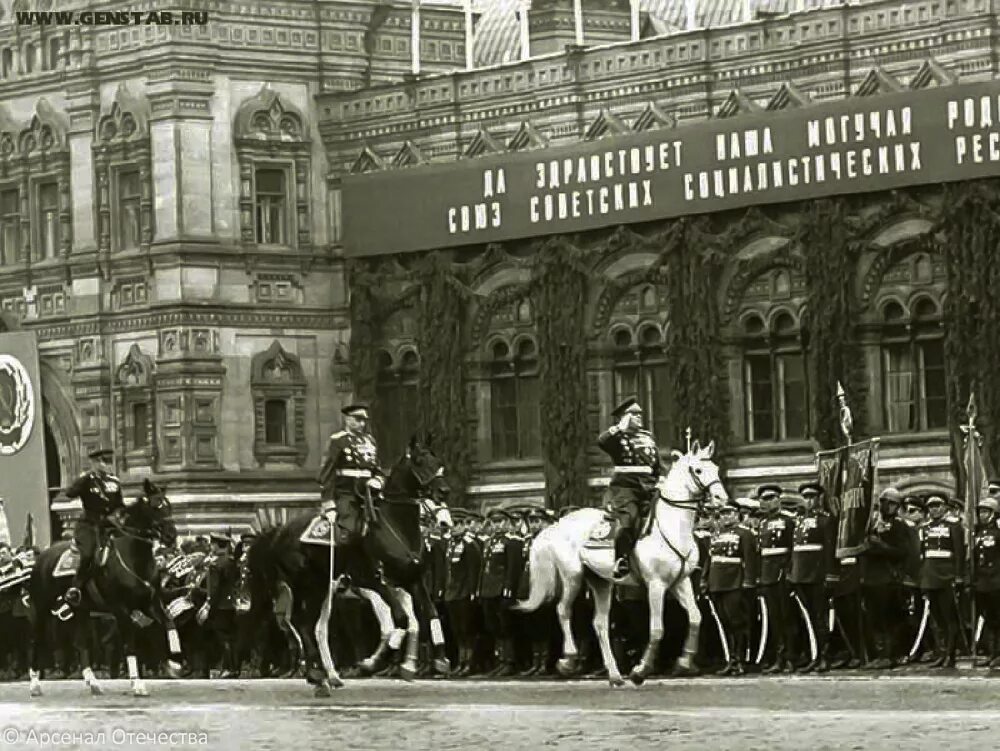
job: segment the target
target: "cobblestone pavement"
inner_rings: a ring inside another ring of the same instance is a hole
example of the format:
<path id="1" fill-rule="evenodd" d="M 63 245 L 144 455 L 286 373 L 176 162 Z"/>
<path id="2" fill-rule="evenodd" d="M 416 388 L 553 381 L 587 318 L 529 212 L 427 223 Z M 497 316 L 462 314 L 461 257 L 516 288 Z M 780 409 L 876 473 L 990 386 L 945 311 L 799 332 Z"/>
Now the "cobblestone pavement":
<path id="1" fill-rule="evenodd" d="M 316 699 L 303 681 L 149 681 L 151 698 L 132 698 L 126 681 L 104 681 L 105 695 L 92 698 L 78 681 L 45 682 L 45 696 L 28 700 L 27 684 L 0 684 L 0 749 L 99 749 L 105 751 L 128 748 L 294 749 L 333 748 L 414 751 L 421 749 L 700 749 L 810 749 L 995 749 L 1000 725 L 1000 678 L 955 674 L 874 676 L 854 675 L 652 681 L 641 688 L 612 689 L 597 681 L 427 681 L 411 683 L 383 680 L 356 680 L 329 699 Z"/>

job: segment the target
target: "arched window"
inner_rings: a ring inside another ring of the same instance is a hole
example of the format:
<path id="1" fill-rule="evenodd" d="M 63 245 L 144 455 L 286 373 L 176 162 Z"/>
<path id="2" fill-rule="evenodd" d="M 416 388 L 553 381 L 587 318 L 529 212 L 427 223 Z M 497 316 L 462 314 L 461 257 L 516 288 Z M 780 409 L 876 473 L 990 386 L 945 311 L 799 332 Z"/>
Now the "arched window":
<path id="1" fill-rule="evenodd" d="M 769 326 L 757 312 L 743 318 L 744 351 L 743 358 L 745 424 L 745 437 L 748 442 L 784 441 L 806 439 L 809 431 L 808 391 L 804 358 L 799 338 L 799 323 L 788 310 L 780 310 L 773 317 Z"/>
<path id="2" fill-rule="evenodd" d="M 419 429 L 419 398 L 418 391 L 419 357 L 413 349 L 406 349 L 398 355 L 398 366 L 387 351 L 380 352 L 377 364 L 376 404 L 373 416 L 373 433 L 378 443 L 381 464 L 386 467 L 390 466 L 400 458 L 405 450 L 411 435 Z"/>
<path id="3" fill-rule="evenodd" d="M 673 411 L 672 396 L 668 381 L 668 367 L 665 355 L 665 339 L 667 300 L 665 286 L 646 284 L 631 288 L 617 301 L 611 314 L 611 329 L 609 333 L 613 374 L 613 404 L 618 404 L 629 398 L 636 398 L 644 409 L 644 424 L 664 448 L 677 437 L 671 418 Z"/>
<path id="4" fill-rule="evenodd" d="M 885 412 L 884 417 L 885 429 L 893 434 L 947 428 L 946 388 L 943 338 L 940 326 L 940 311 L 936 303 L 928 297 L 915 299 L 908 312 L 897 300 L 888 300 L 881 306 L 882 326 L 881 350 Z"/>
<path id="5" fill-rule="evenodd" d="M 890 433 L 906 433 L 947 428 L 946 390 L 943 334 L 941 323 L 943 305 L 941 301 L 946 281 L 943 259 L 921 251 L 907 253 L 895 248 L 896 261 L 886 268 L 881 278 L 872 312 L 880 330 L 880 352 L 883 430 Z"/>
<path id="6" fill-rule="evenodd" d="M 537 346 L 532 338 L 526 336 L 515 340 L 513 349 L 503 340 L 497 339 L 489 347 L 490 362 L 491 434 L 492 456 L 495 460 L 536 458 L 541 455 L 540 434 L 539 389 Z"/>
<path id="7" fill-rule="evenodd" d="M 618 404 L 626 399 L 634 397 L 639 401 L 644 411 L 645 426 L 665 446 L 674 437 L 670 417 L 672 412 L 671 395 L 662 333 L 658 326 L 650 324 L 639 329 L 634 338 L 630 330 L 623 327 L 613 332 L 614 364 L 614 403 Z"/>

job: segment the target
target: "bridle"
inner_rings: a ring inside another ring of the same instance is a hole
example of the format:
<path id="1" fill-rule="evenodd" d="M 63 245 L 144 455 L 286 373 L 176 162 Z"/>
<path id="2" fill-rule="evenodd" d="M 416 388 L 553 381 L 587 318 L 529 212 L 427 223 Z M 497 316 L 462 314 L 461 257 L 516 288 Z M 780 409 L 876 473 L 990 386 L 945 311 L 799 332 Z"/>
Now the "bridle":
<path id="1" fill-rule="evenodd" d="M 661 495 L 659 499 L 667 505 L 688 511 L 699 512 L 704 508 L 706 499 L 709 497 L 711 488 L 717 484 L 722 485 L 721 478 L 717 477 L 708 483 L 704 483 L 689 462 L 687 465 L 688 472 L 691 478 L 698 490 L 698 494 L 693 498 L 685 500 L 675 500 L 669 499 Z"/>

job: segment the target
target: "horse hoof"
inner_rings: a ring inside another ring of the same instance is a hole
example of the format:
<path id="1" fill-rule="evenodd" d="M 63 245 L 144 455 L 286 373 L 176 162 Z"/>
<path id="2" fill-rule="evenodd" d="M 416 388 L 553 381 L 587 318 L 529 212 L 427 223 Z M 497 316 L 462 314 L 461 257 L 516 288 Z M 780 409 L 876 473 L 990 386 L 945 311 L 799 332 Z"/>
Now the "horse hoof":
<path id="1" fill-rule="evenodd" d="M 325 681 L 315 686 L 314 692 L 314 697 L 319 698 L 327 698 L 331 696 L 332 692 L 330 687 L 328 683 Z"/>
<path id="2" fill-rule="evenodd" d="M 569 677 L 575 675 L 578 669 L 578 658 L 574 656 L 560 659 L 557 664 L 557 670 L 560 675 L 564 677 Z"/>
<path id="3" fill-rule="evenodd" d="M 104 691 L 100 684 L 94 682 L 89 684 L 89 689 L 92 696 L 102 696 L 104 693 Z"/>
<path id="4" fill-rule="evenodd" d="M 32 685 L 30 687 L 29 694 L 31 698 L 36 698 L 42 696 L 42 689 L 40 685 Z"/>
<path id="5" fill-rule="evenodd" d="M 626 682 L 620 675 L 612 677 L 609 677 L 609 685 L 613 688 L 617 688 L 626 686 Z"/>
<path id="6" fill-rule="evenodd" d="M 148 688 L 144 685 L 138 685 L 133 687 L 133 696 L 138 697 L 149 697 L 149 692 Z"/>
<path id="7" fill-rule="evenodd" d="M 411 681 L 415 679 L 417 674 L 417 670 L 414 666 L 410 666 L 404 665 L 400 667 L 399 674 L 402 679 L 406 681 Z"/>
<path id="8" fill-rule="evenodd" d="M 637 668 L 630 672 L 629 678 L 634 685 L 639 686 L 643 685 L 647 677 L 644 671 Z"/>
<path id="9" fill-rule="evenodd" d="M 450 664 L 447 659 L 443 658 L 434 659 L 434 669 L 438 674 L 447 676 L 451 673 Z"/>
<path id="10" fill-rule="evenodd" d="M 338 676 L 338 677 L 329 678 L 328 683 L 332 688 L 337 689 L 344 688 L 345 684 L 343 680 Z"/>
<path id="11" fill-rule="evenodd" d="M 172 662 L 168 662 L 167 671 L 167 676 L 172 679 L 179 679 L 183 677 L 183 667 L 178 663 Z"/>
<path id="12" fill-rule="evenodd" d="M 358 663 L 357 668 L 361 675 L 366 677 L 376 673 L 379 666 L 374 658 L 368 658 Z"/>

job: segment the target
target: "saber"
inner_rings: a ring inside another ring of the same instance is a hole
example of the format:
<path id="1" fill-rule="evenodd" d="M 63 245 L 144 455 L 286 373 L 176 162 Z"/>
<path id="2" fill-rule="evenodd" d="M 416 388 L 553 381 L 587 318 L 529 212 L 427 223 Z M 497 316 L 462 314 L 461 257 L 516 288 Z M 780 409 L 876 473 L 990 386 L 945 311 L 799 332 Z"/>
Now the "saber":
<path id="1" fill-rule="evenodd" d="M 834 604 L 834 598 L 830 597 L 828 603 L 828 633 L 832 634 L 835 630 L 837 616 Z"/>
<path id="2" fill-rule="evenodd" d="M 711 597 L 707 598 L 710 611 L 717 626 L 726 664 L 729 665 L 732 659 L 729 650 L 726 633 L 714 603 Z"/>
<path id="3" fill-rule="evenodd" d="M 920 624 L 916 638 L 909 652 L 909 660 L 912 661 L 917 653 L 923 640 L 929 616 L 929 600 L 925 594 L 922 598 L 924 603 L 923 611 Z"/>
<path id="4" fill-rule="evenodd" d="M 980 615 L 978 618 L 975 632 L 973 650 L 974 652 L 981 638 L 983 630 L 984 630 L 985 622 L 984 616 Z"/>
<path id="5" fill-rule="evenodd" d="M 806 625 L 810 648 L 811 661 L 816 661 L 818 658 L 818 653 L 817 640 L 810 616 L 805 606 L 797 592 L 793 592 L 792 596 L 798 606 Z"/>
<path id="6" fill-rule="evenodd" d="M 761 611 L 761 639 L 757 655 L 755 660 L 755 664 L 760 664 L 763 658 L 765 650 L 767 645 L 769 633 L 769 613 L 766 598 L 762 595 L 758 595 L 758 600 Z"/>

